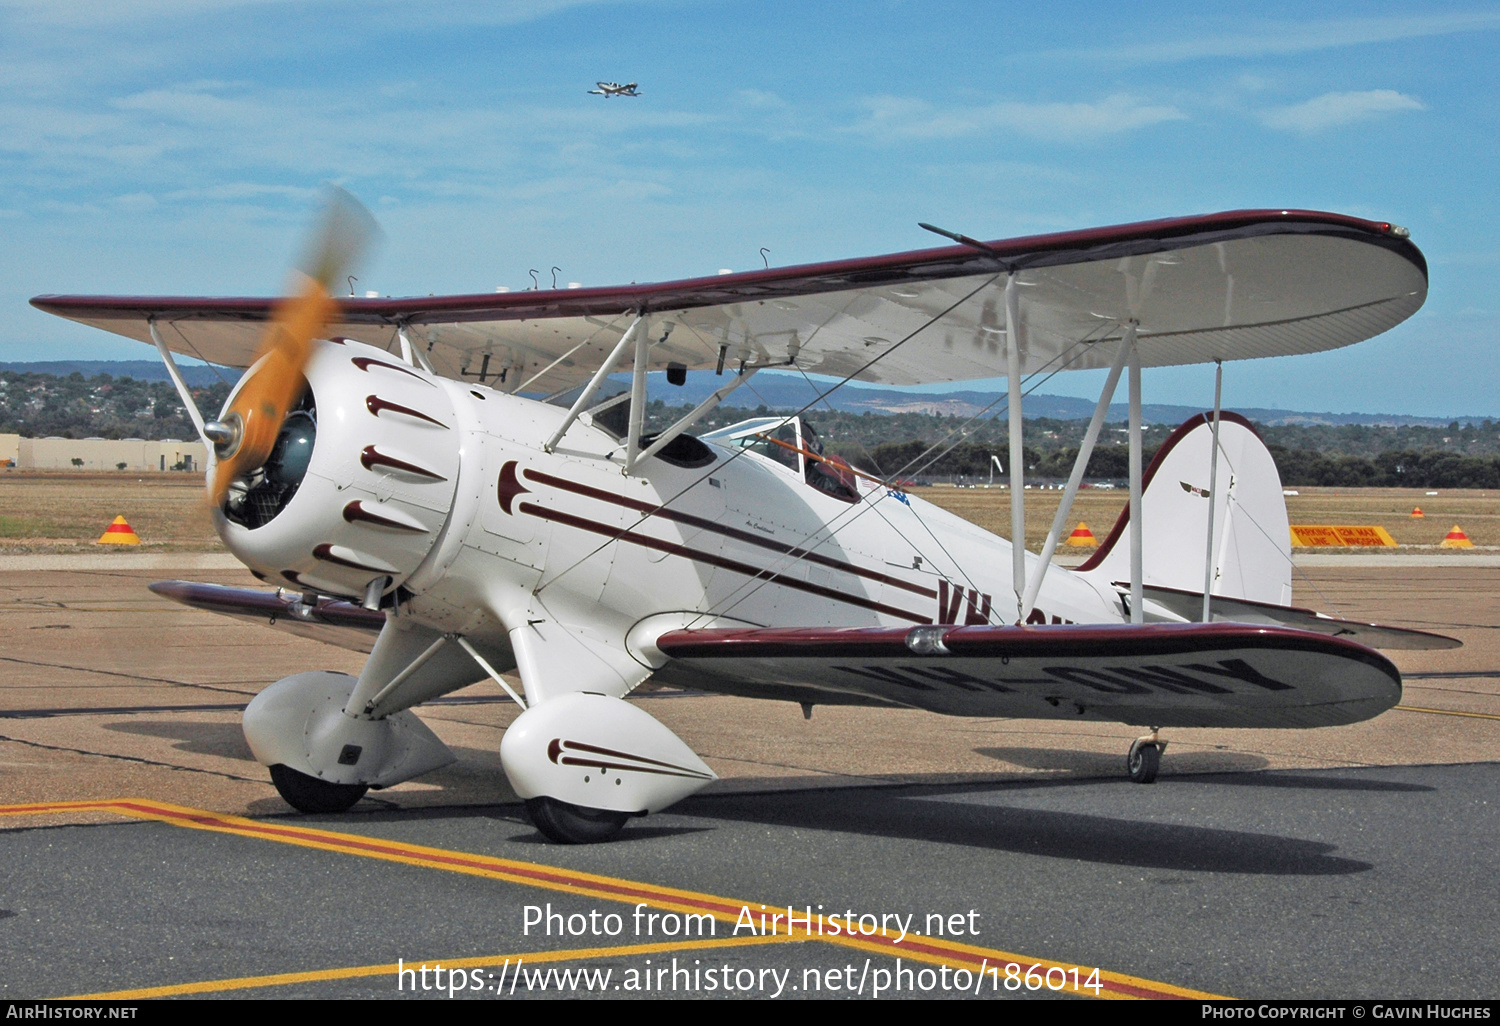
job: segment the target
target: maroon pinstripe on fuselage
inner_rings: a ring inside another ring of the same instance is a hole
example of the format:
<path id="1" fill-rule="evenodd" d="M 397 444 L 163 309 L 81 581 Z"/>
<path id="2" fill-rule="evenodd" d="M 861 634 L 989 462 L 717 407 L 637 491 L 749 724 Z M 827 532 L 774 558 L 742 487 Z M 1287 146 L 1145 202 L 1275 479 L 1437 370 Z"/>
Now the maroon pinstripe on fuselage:
<path id="1" fill-rule="evenodd" d="M 695 515 L 672 510 L 661 504 L 632 500 L 618 494 L 580 484 L 528 467 L 523 473 L 527 480 L 616 505 L 652 517 L 657 517 L 704 530 L 771 551 L 900 589 L 928 599 L 937 598 L 937 592 L 931 588 L 799 547 L 778 542 Z"/>
<path id="2" fill-rule="evenodd" d="M 607 537 L 613 541 L 629 543 L 727 570 L 810 594 L 863 608 L 917 624 L 930 624 L 933 618 L 834 589 L 784 576 L 768 569 L 741 562 L 715 554 L 580 516 L 522 501 L 517 508 L 519 512 Z"/>

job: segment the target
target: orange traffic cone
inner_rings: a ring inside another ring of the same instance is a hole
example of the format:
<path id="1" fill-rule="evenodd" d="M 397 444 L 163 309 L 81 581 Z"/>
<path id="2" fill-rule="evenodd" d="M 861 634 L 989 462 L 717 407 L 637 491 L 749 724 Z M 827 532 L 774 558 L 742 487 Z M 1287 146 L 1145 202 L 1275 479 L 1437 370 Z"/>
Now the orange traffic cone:
<path id="1" fill-rule="evenodd" d="M 128 523 L 123 516 L 117 516 L 98 540 L 97 544 L 139 545 L 141 540 L 132 527 Z"/>
<path id="2" fill-rule="evenodd" d="M 1410 515 L 1411 518 L 1424 518 L 1425 514 L 1420 507 L 1415 507 Z"/>
<path id="3" fill-rule="evenodd" d="M 1079 524 L 1067 539 L 1066 544 L 1072 546 L 1098 546 L 1098 541 L 1084 522 L 1079 522 Z"/>
<path id="4" fill-rule="evenodd" d="M 1473 543 L 1457 524 L 1455 525 L 1445 537 L 1440 547 L 1463 548 L 1473 548 Z"/>

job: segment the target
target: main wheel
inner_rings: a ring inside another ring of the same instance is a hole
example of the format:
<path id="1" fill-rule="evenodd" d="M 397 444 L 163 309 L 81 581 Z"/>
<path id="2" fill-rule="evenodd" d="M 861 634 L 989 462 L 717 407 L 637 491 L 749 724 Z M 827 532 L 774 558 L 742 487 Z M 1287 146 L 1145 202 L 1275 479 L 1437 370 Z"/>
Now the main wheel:
<path id="1" fill-rule="evenodd" d="M 272 782 L 284 800 L 298 810 L 305 813 L 337 813 L 346 811 L 356 804 L 367 792 L 369 786 L 361 784 L 350 785 L 330 783 L 292 769 L 284 764 L 270 766 Z"/>
<path id="2" fill-rule="evenodd" d="M 1155 743 L 1137 741 L 1132 744 L 1127 759 L 1127 766 L 1130 778 L 1134 783 L 1145 784 L 1153 783 L 1157 776 L 1160 764 L 1161 748 Z"/>
<path id="3" fill-rule="evenodd" d="M 554 842 L 570 844 L 585 844 L 602 842 L 615 838 L 630 817 L 630 813 L 582 807 L 543 796 L 526 800 L 526 809 L 532 821 L 541 833 Z"/>

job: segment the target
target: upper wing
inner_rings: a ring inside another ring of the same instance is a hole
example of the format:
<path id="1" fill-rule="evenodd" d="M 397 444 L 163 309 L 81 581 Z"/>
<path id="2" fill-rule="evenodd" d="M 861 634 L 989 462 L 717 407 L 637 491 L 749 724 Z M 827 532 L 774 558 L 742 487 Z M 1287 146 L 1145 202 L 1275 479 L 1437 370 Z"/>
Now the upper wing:
<path id="1" fill-rule="evenodd" d="M 1157 727 L 1315 727 L 1359 722 L 1394 706 L 1402 696 L 1399 672 L 1383 655 L 1352 642 L 1303 631 L 1232 624 L 1132 626 L 920 627 L 909 629 L 713 629 L 672 631 L 654 642 L 666 661 L 654 680 L 744 696 L 835 704 L 861 702 L 920 708 L 955 715 L 1108 720 Z"/>
<path id="2" fill-rule="evenodd" d="M 1151 366 L 1296 354 L 1345 346 L 1388 330 L 1420 308 L 1427 291 L 1426 261 L 1401 228 L 1339 215 L 1304 211 L 1241 211 L 989 243 L 985 250 L 961 246 L 648 285 L 401 299 L 347 299 L 331 332 L 391 349 L 401 324 L 439 372 L 454 377 L 497 378 L 508 391 L 556 392 L 586 381 L 642 309 L 651 317 L 651 368 L 792 364 L 807 372 L 901 385 L 1004 376 L 1007 329 L 1003 290 L 1008 272 L 1019 275 L 1023 371 L 1108 367 L 1116 354 L 1124 321 L 1136 319 L 1142 364 Z M 231 366 L 249 365 L 275 299 L 43 296 L 31 300 L 40 309 L 146 342 L 152 318 L 173 351 Z"/>

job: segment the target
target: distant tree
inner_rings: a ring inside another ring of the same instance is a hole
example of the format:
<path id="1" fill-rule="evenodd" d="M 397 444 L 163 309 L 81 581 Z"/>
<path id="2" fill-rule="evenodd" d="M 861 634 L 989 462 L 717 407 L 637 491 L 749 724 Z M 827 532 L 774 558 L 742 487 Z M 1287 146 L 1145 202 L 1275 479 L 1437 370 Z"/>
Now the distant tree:
<path id="1" fill-rule="evenodd" d="M 84 460 L 76 457 L 71 459 L 71 464 L 76 468 L 81 468 L 84 464 Z"/>
<path id="2" fill-rule="evenodd" d="M 123 471 L 127 468 L 128 464 L 125 462 L 120 462 L 116 464 L 117 470 Z"/>

